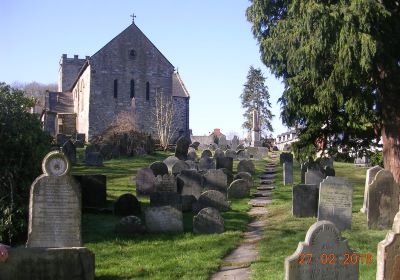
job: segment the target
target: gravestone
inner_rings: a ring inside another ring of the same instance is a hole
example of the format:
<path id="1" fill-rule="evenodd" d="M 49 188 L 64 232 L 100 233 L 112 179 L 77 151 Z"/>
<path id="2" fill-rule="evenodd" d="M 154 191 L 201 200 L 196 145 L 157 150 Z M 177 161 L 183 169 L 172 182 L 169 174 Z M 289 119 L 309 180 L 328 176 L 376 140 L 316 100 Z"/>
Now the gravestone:
<path id="1" fill-rule="evenodd" d="M 181 193 L 182 196 L 187 195 L 193 195 L 197 200 L 203 191 L 203 177 L 199 172 L 192 170 L 183 170 L 177 177 L 178 188 L 178 192 Z"/>
<path id="2" fill-rule="evenodd" d="M 293 216 L 298 217 L 317 217 L 318 211 L 319 187 L 315 185 L 300 184 L 293 187 L 292 194 L 292 212 Z"/>
<path id="3" fill-rule="evenodd" d="M 179 138 L 176 143 L 175 157 L 176 157 L 181 160 L 187 160 L 187 156 L 190 143 L 190 140 L 183 136 Z"/>
<path id="4" fill-rule="evenodd" d="M 293 163 L 293 154 L 291 153 L 284 153 L 286 152 L 280 154 L 280 164 L 283 164 L 285 162 L 289 162 Z"/>
<path id="5" fill-rule="evenodd" d="M 394 218 L 399 209 L 399 186 L 394 180 L 392 173 L 388 170 L 382 170 L 378 171 L 372 183 L 370 184 L 368 193 L 367 214 L 368 227 L 373 228 L 382 229 L 391 227 Z"/>
<path id="6" fill-rule="evenodd" d="M 91 207 L 105 207 L 107 200 L 106 176 L 99 174 L 95 174 L 93 175 L 74 175 L 75 180 L 79 183 L 81 191 L 82 203 L 82 208 Z"/>
<path id="7" fill-rule="evenodd" d="M 205 233 L 209 234 L 216 233 L 220 233 L 224 232 L 224 221 L 218 210 L 215 209 L 210 207 L 206 207 L 208 208 L 203 208 L 197 215 L 193 217 L 193 229 L 194 233 Z"/>
<path id="8" fill-rule="evenodd" d="M 145 222 L 147 231 L 151 233 L 176 233 L 183 232 L 183 216 L 181 211 L 173 207 L 169 206 L 162 206 L 158 207 L 148 207 L 145 212 Z"/>
<path id="9" fill-rule="evenodd" d="M 351 229 L 352 217 L 352 197 L 353 191 L 352 186 L 348 182 L 346 178 L 342 177 L 328 177 L 321 182 L 319 190 L 318 220 L 319 221 L 323 220 L 327 220 L 333 222 L 339 230 Z"/>
<path id="10" fill-rule="evenodd" d="M 293 183 L 293 163 L 291 162 L 284 162 L 283 165 L 283 181 L 284 185 L 294 184 Z"/>
<path id="11" fill-rule="evenodd" d="M 180 160 L 176 157 L 174 156 L 170 156 L 168 157 L 162 162 L 166 165 L 169 172 L 172 173 L 172 168 L 174 164 L 178 161 Z"/>
<path id="12" fill-rule="evenodd" d="M 79 186 L 73 178 L 69 174 L 70 164 L 67 158 L 64 154 L 57 151 L 54 151 L 47 154 L 43 160 L 42 165 L 43 174 L 36 179 L 31 186 L 29 206 L 29 222 L 27 247 L 82 247 L 81 232 L 81 194 Z"/>
<path id="13" fill-rule="evenodd" d="M 326 177 L 329 176 L 334 177 L 336 173 L 335 174 L 335 169 L 333 167 L 329 166 L 325 166 L 322 170 L 323 171 L 323 175 Z"/>
<path id="14" fill-rule="evenodd" d="M 247 172 L 253 175 L 255 174 L 255 166 L 253 162 L 254 161 L 248 160 L 242 160 L 238 163 L 237 168 L 237 172 Z"/>
<path id="15" fill-rule="evenodd" d="M 71 164 L 75 165 L 77 160 L 76 155 L 76 148 L 72 142 L 71 140 L 67 140 L 62 147 L 62 150 L 63 152 L 67 157 Z"/>
<path id="16" fill-rule="evenodd" d="M 227 176 L 222 169 L 215 169 L 213 170 L 209 170 L 202 176 L 204 177 L 203 184 L 205 190 L 216 190 L 222 192 L 226 194 L 228 186 L 227 180 Z"/>
<path id="17" fill-rule="evenodd" d="M 313 184 L 319 186 L 322 181 L 324 178 L 323 174 L 319 171 L 315 170 L 312 170 L 308 169 L 308 170 L 305 174 L 305 184 Z"/>
<path id="18" fill-rule="evenodd" d="M 231 146 L 232 150 L 236 150 L 239 145 L 239 138 L 235 135 L 231 141 Z"/>
<path id="19" fill-rule="evenodd" d="M 225 157 L 228 157 L 233 159 L 234 161 L 237 157 L 236 152 L 234 150 L 230 149 L 229 149 L 225 151 Z"/>
<path id="20" fill-rule="evenodd" d="M 135 196 L 129 193 L 125 193 L 127 194 L 124 194 L 119 197 L 118 198 L 114 204 L 114 215 L 120 216 L 139 215 L 141 212 L 141 208 L 140 203 Z"/>
<path id="21" fill-rule="evenodd" d="M 181 195 L 182 207 L 182 211 L 185 212 L 191 212 L 193 208 L 193 204 L 197 202 L 197 199 L 192 195 Z"/>
<path id="22" fill-rule="evenodd" d="M 218 140 L 218 147 L 223 148 L 221 149 L 226 149 L 226 148 L 228 144 L 227 140 L 225 135 L 221 135 Z"/>
<path id="23" fill-rule="evenodd" d="M 155 187 L 155 192 L 177 192 L 177 181 L 174 175 L 162 175 L 164 176 L 158 175 L 155 179 L 154 185 Z"/>
<path id="24" fill-rule="evenodd" d="M 207 157 L 211 158 L 212 156 L 212 152 L 210 150 L 206 149 L 204 150 L 203 151 L 201 155 L 201 158 Z"/>
<path id="25" fill-rule="evenodd" d="M 245 150 L 243 149 L 238 150 L 236 153 L 238 161 L 239 160 L 246 160 L 250 158 L 250 157 L 249 153 Z"/>
<path id="26" fill-rule="evenodd" d="M 183 170 L 189 170 L 190 168 L 188 164 L 184 161 L 182 160 L 177 161 L 173 166 L 172 169 L 172 174 L 176 176 L 177 175 Z"/>
<path id="27" fill-rule="evenodd" d="M 154 192 L 155 190 L 155 183 L 156 177 L 155 177 L 152 169 L 150 168 L 143 168 L 138 170 L 135 178 L 136 190 L 136 194 L 139 195 L 148 195 Z"/>
<path id="28" fill-rule="evenodd" d="M 231 171 L 225 168 L 221 168 L 218 170 L 222 170 L 227 177 L 227 185 L 231 185 L 229 184 L 232 183 L 233 179 L 233 175 Z"/>
<path id="29" fill-rule="evenodd" d="M 154 176 L 156 176 L 161 175 L 161 176 L 169 173 L 167 165 L 163 162 L 159 161 L 155 161 L 157 162 L 154 162 L 149 166 L 150 168 L 153 172 Z"/>
<path id="30" fill-rule="evenodd" d="M 353 252 L 349 247 L 346 239 L 342 238 L 339 230 L 334 224 L 328 221 L 318 221 L 311 226 L 307 232 L 304 242 L 300 242 L 297 249 L 294 254 L 285 259 L 285 280 L 309 280 L 313 279 L 317 280 L 321 279 L 344 280 L 359 280 L 359 270 L 358 263 L 346 262 L 346 255 L 352 256 Z"/>
<path id="31" fill-rule="evenodd" d="M 234 178 L 234 180 L 239 179 L 243 179 L 248 181 L 251 187 L 252 185 L 253 187 L 254 181 L 253 183 L 252 175 L 250 173 L 246 172 L 239 172 Z"/>
<path id="32" fill-rule="evenodd" d="M 103 166 L 103 157 L 101 153 L 99 152 L 91 152 L 89 153 L 85 153 L 85 164 L 89 166 Z"/>
<path id="33" fill-rule="evenodd" d="M 377 260 L 377 269 L 376 280 L 389 280 L 400 279 L 400 212 L 398 212 L 394 219 L 392 230 L 388 232 L 385 239 L 378 243 Z"/>
<path id="34" fill-rule="evenodd" d="M 182 211 L 182 199 L 181 195 L 175 192 L 157 192 L 150 194 L 150 205 L 151 207 L 162 206 L 170 206 Z"/>
<path id="35" fill-rule="evenodd" d="M 198 170 L 198 166 L 196 162 L 191 160 L 187 160 L 185 161 L 187 165 L 188 165 L 190 170 Z"/>
<path id="36" fill-rule="evenodd" d="M 214 158 L 216 159 L 220 157 L 224 157 L 225 155 L 224 151 L 221 149 L 219 148 L 215 150 L 214 154 Z"/>
<path id="37" fill-rule="evenodd" d="M 228 197 L 229 199 L 234 198 L 242 198 L 249 197 L 250 193 L 250 185 L 248 181 L 243 179 L 236 179 L 238 180 L 234 180 L 230 185 L 228 189 Z"/>
<path id="38" fill-rule="evenodd" d="M 383 169 L 383 168 L 377 165 L 373 167 L 368 169 L 366 173 L 366 177 L 364 195 L 363 205 L 362 208 L 361 207 L 360 212 L 365 213 L 367 213 L 368 203 L 368 193 L 369 185 L 371 184 L 375 177 L 377 173 L 378 172 Z"/>
<path id="39" fill-rule="evenodd" d="M 144 233 L 145 231 L 145 227 L 142 223 L 141 219 L 139 217 L 131 215 L 132 216 L 128 216 L 121 218 L 121 219 L 116 225 L 114 231 L 119 234 L 127 235 Z"/>
<path id="40" fill-rule="evenodd" d="M 188 152 L 187 159 L 192 161 L 196 161 L 198 158 L 196 151 L 192 151 L 194 150 Z"/>
<path id="41" fill-rule="evenodd" d="M 233 172 L 233 159 L 229 157 L 220 157 L 216 159 L 216 167 L 217 169 L 224 168 L 228 169 L 232 174 Z"/>
<path id="42" fill-rule="evenodd" d="M 197 202 L 193 206 L 193 212 L 197 213 L 198 212 L 202 209 L 208 207 L 212 207 L 216 209 L 221 212 L 225 212 L 230 210 L 230 207 L 225 194 L 215 190 L 210 190 L 203 192 L 200 196 Z"/>
<path id="43" fill-rule="evenodd" d="M 206 157 L 202 157 L 199 162 L 198 167 L 199 170 L 205 171 L 210 169 L 214 169 L 216 168 L 216 164 L 214 159 L 212 158 Z"/>
<path id="44" fill-rule="evenodd" d="M 303 162 L 301 165 L 301 184 L 305 184 L 305 174 L 307 171 L 308 166 L 308 162 Z"/>

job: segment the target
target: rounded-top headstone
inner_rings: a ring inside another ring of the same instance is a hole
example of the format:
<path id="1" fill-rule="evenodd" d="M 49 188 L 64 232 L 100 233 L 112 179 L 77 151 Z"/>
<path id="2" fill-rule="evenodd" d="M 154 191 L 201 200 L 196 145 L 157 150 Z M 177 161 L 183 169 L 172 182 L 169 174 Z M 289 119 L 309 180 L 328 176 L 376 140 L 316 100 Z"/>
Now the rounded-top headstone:
<path id="1" fill-rule="evenodd" d="M 173 165 L 172 170 L 172 174 L 176 176 L 178 174 L 183 170 L 189 170 L 190 168 L 190 167 L 185 161 L 181 160 L 178 161 Z"/>
<path id="2" fill-rule="evenodd" d="M 140 203 L 135 196 L 129 193 L 127 193 L 122 195 L 118 198 L 114 204 L 114 214 L 120 216 L 137 215 L 141 213 L 141 208 Z"/>
<path id="3" fill-rule="evenodd" d="M 61 176 L 66 175 L 69 173 L 70 169 L 70 163 L 68 159 L 65 155 L 64 153 L 58 151 L 55 151 L 48 153 L 43 160 L 42 165 L 42 169 L 43 173 L 49 176 Z"/>
<path id="4" fill-rule="evenodd" d="M 193 217 L 193 231 L 196 233 L 205 233 L 209 234 L 216 233 L 222 233 L 224 230 L 224 221 L 218 210 L 215 209 L 210 207 L 206 207 L 208 208 L 203 208 L 197 215 Z"/>
<path id="5" fill-rule="evenodd" d="M 212 153 L 209 149 L 205 149 L 205 151 L 204 149 L 201 155 L 201 158 L 207 157 L 211 158 L 212 157 Z"/>
<path id="6" fill-rule="evenodd" d="M 219 148 L 215 150 L 214 154 L 214 158 L 224 157 L 225 155 L 222 149 Z"/>
<path id="7" fill-rule="evenodd" d="M 237 172 L 247 172 L 253 175 L 255 174 L 255 166 L 252 160 L 241 160 L 238 164 L 237 168 Z"/>
<path id="8" fill-rule="evenodd" d="M 180 137 L 177 141 L 176 146 L 175 155 L 178 159 L 182 160 L 186 160 L 190 143 L 190 140 L 185 137 Z"/>
<path id="9" fill-rule="evenodd" d="M 234 180 L 230 185 L 228 189 L 228 197 L 229 199 L 234 198 L 244 198 L 249 196 L 250 194 L 250 185 L 248 181 L 243 179 L 236 179 L 238 180 Z"/>
<path id="10" fill-rule="evenodd" d="M 188 157 L 188 160 L 196 161 L 198 157 L 196 152 L 194 151 L 189 151 L 188 154 L 187 159 Z"/>
<path id="11" fill-rule="evenodd" d="M 225 195 L 222 193 L 218 191 L 214 190 L 210 190 L 203 192 L 200 196 L 197 203 L 199 207 L 200 208 L 212 207 L 222 212 L 229 211 L 230 207 Z"/>
<path id="12" fill-rule="evenodd" d="M 174 164 L 178 161 L 180 160 L 176 157 L 174 156 L 170 156 L 166 158 L 163 162 L 167 167 L 169 172 L 172 173 L 172 168 Z"/>
<path id="13" fill-rule="evenodd" d="M 153 172 L 154 176 L 158 176 L 159 175 L 164 176 L 162 175 L 168 174 L 168 169 L 167 165 L 164 162 L 158 161 L 154 162 L 150 165 L 150 168 Z"/>
<path id="14" fill-rule="evenodd" d="M 241 179 L 247 180 L 252 186 L 253 182 L 252 175 L 248 172 L 239 172 L 236 176 L 235 174 L 234 180 Z"/>
<path id="15" fill-rule="evenodd" d="M 201 170 L 206 171 L 204 170 L 214 169 L 216 168 L 216 164 L 214 159 L 212 158 L 206 157 L 202 157 L 204 158 L 201 158 L 198 165 L 198 169 Z"/>
<path id="16" fill-rule="evenodd" d="M 139 169 L 136 175 L 135 184 L 136 182 L 136 193 L 139 195 L 148 195 L 154 192 L 155 190 L 155 183 L 156 177 L 155 177 L 152 169 L 150 168 L 141 168 L 143 169 Z"/>

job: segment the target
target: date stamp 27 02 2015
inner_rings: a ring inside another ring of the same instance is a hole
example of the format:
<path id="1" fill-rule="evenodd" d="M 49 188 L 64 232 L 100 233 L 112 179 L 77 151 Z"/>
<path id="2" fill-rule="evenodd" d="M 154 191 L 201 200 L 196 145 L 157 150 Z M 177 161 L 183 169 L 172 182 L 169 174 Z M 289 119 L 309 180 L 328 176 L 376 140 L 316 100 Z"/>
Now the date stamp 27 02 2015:
<path id="1" fill-rule="evenodd" d="M 317 256 L 310 253 L 301 253 L 298 259 L 298 263 L 301 265 L 308 265 L 317 263 L 325 265 L 337 265 L 335 264 L 344 265 L 351 265 L 362 264 L 369 265 L 373 264 L 373 257 L 372 253 L 358 254 L 360 253 L 344 253 L 343 255 L 339 256 L 335 254 L 331 253 L 323 253 Z"/>

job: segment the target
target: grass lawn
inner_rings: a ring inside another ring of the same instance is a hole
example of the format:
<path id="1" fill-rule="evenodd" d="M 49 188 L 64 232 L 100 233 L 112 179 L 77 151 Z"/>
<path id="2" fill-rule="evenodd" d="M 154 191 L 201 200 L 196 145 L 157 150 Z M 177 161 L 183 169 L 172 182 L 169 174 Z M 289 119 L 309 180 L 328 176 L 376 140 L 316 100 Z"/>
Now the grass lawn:
<path id="1" fill-rule="evenodd" d="M 318 219 L 314 218 L 296 218 L 292 216 L 292 190 L 291 186 L 282 186 L 282 167 L 278 167 L 277 184 L 278 188 L 274 191 L 273 198 L 273 202 L 267 206 L 267 225 L 264 232 L 264 238 L 259 244 L 260 254 L 257 261 L 251 266 L 253 279 L 284 279 L 284 261 L 286 257 L 294 253 L 300 241 L 304 241 L 305 236 L 308 229 Z M 385 238 L 387 231 L 369 230 L 367 227 L 367 220 L 366 215 L 359 212 L 363 202 L 364 189 L 366 168 L 354 167 L 354 164 L 334 162 L 334 167 L 336 172 L 336 176 L 347 177 L 349 181 L 353 186 L 353 200 L 352 229 L 343 231 L 342 236 L 348 239 L 349 246 L 354 251 L 358 253 L 367 253 L 369 252 L 373 254 L 373 264 L 369 265 L 363 264 L 359 264 L 360 274 L 359 279 L 366 280 L 375 279 L 376 275 L 376 260 L 377 244 Z M 294 184 L 300 183 L 300 165 L 294 162 Z"/>
<path id="2" fill-rule="evenodd" d="M 96 279 L 207 279 L 213 271 L 217 270 L 222 261 L 223 256 L 236 247 L 242 238 L 242 234 L 250 218 L 246 213 L 249 208 L 247 204 L 249 199 L 240 199 L 232 201 L 232 210 L 223 214 L 225 221 L 225 230 L 224 234 L 200 235 L 192 233 L 192 223 L 193 213 L 184 214 L 184 234 L 148 234 L 128 236 L 119 236 L 114 233 L 114 227 L 120 218 L 112 215 L 104 215 L 84 214 L 82 224 L 84 245 L 94 252 L 96 256 Z M 89 167 L 79 164 L 73 168 L 72 174 L 107 174 L 107 193 L 110 206 L 119 195 L 126 193 L 135 193 L 135 186 L 132 178 L 140 168 L 147 166 L 154 161 L 164 159 L 171 154 L 160 152 L 154 155 L 130 158 L 125 158 L 106 161 L 103 167 Z M 258 177 L 263 170 L 265 161 L 261 161 L 256 163 L 257 173 L 254 178 Z M 149 203 L 147 199 L 140 198 L 143 207 L 147 207 Z M 234 171 L 238 162 L 234 161 Z"/>

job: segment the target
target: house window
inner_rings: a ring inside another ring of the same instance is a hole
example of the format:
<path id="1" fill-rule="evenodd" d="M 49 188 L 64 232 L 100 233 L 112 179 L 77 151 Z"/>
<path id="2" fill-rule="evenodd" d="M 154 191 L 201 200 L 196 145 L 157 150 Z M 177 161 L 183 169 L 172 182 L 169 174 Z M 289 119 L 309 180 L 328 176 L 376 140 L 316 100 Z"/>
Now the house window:
<path id="1" fill-rule="evenodd" d="M 134 80 L 131 80 L 130 83 L 130 98 L 134 98 L 135 96 L 135 84 Z"/>
<path id="2" fill-rule="evenodd" d="M 148 101 L 150 98 L 150 86 L 149 82 L 146 82 L 146 100 Z"/>
<path id="3" fill-rule="evenodd" d="M 117 98 L 118 96 L 118 81 L 116 78 L 114 81 L 114 98 Z"/>

